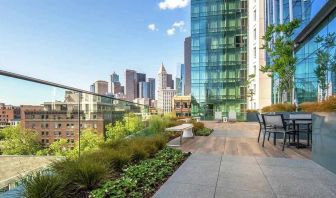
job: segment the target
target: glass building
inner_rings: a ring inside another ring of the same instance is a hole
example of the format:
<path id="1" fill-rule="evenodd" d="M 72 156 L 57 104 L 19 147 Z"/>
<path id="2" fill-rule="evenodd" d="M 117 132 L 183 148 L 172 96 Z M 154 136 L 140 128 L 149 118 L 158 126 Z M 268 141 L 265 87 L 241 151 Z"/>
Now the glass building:
<path id="1" fill-rule="evenodd" d="M 228 0 L 224 1 L 212 0 L 191 0 L 191 27 L 192 49 L 191 67 L 192 105 L 192 116 L 197 116 L 207 120 L 214 119 L 215 112 L 222 112 L 222 116 L 227 116 L 228 112 L 233 111 L 237 112 L 238 119 L 245 119 L 246 103 L 247 54 L 247 0 Z"/>
<path id="2" fill-rule="evenodd" d="M 295 32 L 293 38 L 297 44 L 295 55 L 297 59 L 295 78 L 295 96 L 298 102 L 299 103 L 318 100 L 320 92 L 317 79 L 314 72 L 316 65 L 316 50 L 320 47 L 315 43 L 315 39 L 318 35 L 324 37 L 327 33 L 336 32 L 335 12 L 336 0 L 266 0 L 266 25 L 286 23 L 294 19 L 299 19 L 301 22 L 300 26 Z M 335 94 L 335 84 L 336 86 L 335 74 L 329 72 L 328 79 L 330 87 L 328 91 L 329 95 Z M 277 91 L 276 86 L 273 86 L 273 102 L 277 101 Z M 334 52 L 335 52 L 335 49 L 329 49 Z"/>

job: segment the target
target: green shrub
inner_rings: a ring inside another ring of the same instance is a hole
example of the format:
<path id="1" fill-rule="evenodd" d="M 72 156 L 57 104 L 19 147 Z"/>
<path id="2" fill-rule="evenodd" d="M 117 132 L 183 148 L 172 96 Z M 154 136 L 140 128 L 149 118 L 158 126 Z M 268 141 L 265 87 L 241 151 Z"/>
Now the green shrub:
<path id="1" fill-rule="evenodd" d="M 192 125 L 193 123 L 193 127 L 194 131 L 196 131 L 200 130 L 204 128 L 204 123 L 200 122 L 193 121 Z"/>
<path id="2" fill-rule="evenodd" d="M 197 131 L 195 131 L 195 135 L 198 136 L 209 136 L 213 131 L 213 129 L 208 128 L 205 128 L 201 129 Z"/>
<path id="3" fill-rule="evenodd" d="M 52 167 L 55 173 L 61 177 L 64 183 L 65 188 L 64 190 L 67 195 L 77 197 L 86 197 L 88 192 L 99 186 L 99 185 L 106 177 L 107 171 L 106 167 L 102 163 L 94 161 L 91 159 L 82 157 L 78 160 L 74 160 L 68 159 L 54 163 Z"/>
<path id="4" fill-rule="evenodd" d="M 27 178 L 23 179 L 23 188 L 24 186 L 23 196 L 27 198 L 61 198 L 65 197 L 65 194 L 63 190 L 64 187 L 62 179 L 59 176 L 46 171 L 41 171 L 43 172 L 37 172 L 36 174 L 28 176 Z"/>
<path id="5" fill-rule="evenodd" d="M 158 186 L 164 182 L 185 159 L 185 155 L 181 151 L 170 148 L 167 148 L 157 153 L 153 159 L 144 160 L 140 164 L 136 165 L 129 166 L 122 175 L 123 176 L 119 179 L 106 182 L 101 188 L 95 190 L 90 194 L 94 197 L 148 197 L 155 192 Z"/>

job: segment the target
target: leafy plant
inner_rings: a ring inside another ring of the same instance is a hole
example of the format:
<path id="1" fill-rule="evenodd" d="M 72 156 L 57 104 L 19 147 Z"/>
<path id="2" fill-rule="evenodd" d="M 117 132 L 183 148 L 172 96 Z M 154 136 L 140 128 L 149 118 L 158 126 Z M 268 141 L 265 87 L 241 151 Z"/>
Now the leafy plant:
<path id="1" fill-rule="evenodd" d="M 336 110 L 336 96 L 330 96 L 325 100 L 321 102 L 307 102 L 300 104 L 300 107 L 301 111 L 308 112 L 335 112 Z"/>
<path id="2" fill-rule="evenodd" d="M 121 178 L 119 179 L 106 182 L 101 188 L 95 190 L 90 194 L 94 197 L 147 197 L 153 193 L 158 187 L 161 184 L 171 175 L 178 166 L 180 164 L 184 161 L 185 155 L 181 151 L 170 148 L 165 148 L 165 149 L 156 154 L 154 158 L 143 161 L 139 164 L 130 166 L 126 169 L 124 171 Z"/>
<path id="3" fill-rule="evenodd" d="M 62 179 L 57 175 L 51 173 L 47 171 L 41 171 L 43 172 L 38 172 L 23 179 L 23 185 L 24 187 L 23 196 L 27 198 L 35 198 L 39 197 L 44 198 L 61 198 L 65 197 L 65 193 L 63 190 L 64 187 Z"/>
<path id="4" fill-rule="evenodd" d="M 213 131 L 213 129 L 207 128 L 203 128 L 201 129 L 200 129 L 197 131 L 195 133 L 196 136 L 209 136 Z"/>
<path id="5" fill-rule="evenodd" d="M 3 137 L 3 139 L 0 143 L 0 147 L 3 154 L 12 155 L 32 155 L 36 154 L 36 152 L 42 148 L 42 145 L 39 143 L 38 136 L 37 132 L 26 129 L 20 126 L 10 126 L 12 127 L 7 127 L 1 130 L 1 133 Z"/>
<path id="6" fill-rule="evenodd" d="M 287 96 L 291 96 L 291 92 L 293 89 L 293 81 L 296 67 L 295 66 L 297 59 L 294 55 L 294 51 L 295 43 L 293 38 L 293 34 L 296 28 L 298 28 L 300 24 L 300 21 L 296 19 L 286 24 L 281 24 L 276 26 L 272 25 L 268 26 L 264 36 L 263 35 L 264 44 L 261 49 L 265 49 L 270 59 L 269 65 L 261 66 L 260 72 L 261 71 L 268 74 L 271 78 L 277 77 L 279 83 L 278 90 L 281 94 L 286 93 Z M 281 102 L 286 102 L 285 100 Z"/>
<path id="7" fill-rule="evenodd" d="M 57 175 L 59 175 L 64 183 L 65 187 L 64 191 L 69 195 L 77 197 L 86 197 L 88 192 L 92 190 L 97 187 L 100 183 L 106 177 L 107 171 L 106 167 L 102 164 L 89 159 L 90 158 L 80 158 L 79 160 L 65 159 L 67 160 L 57 162 L 53 164 L 53 169 Z"/>

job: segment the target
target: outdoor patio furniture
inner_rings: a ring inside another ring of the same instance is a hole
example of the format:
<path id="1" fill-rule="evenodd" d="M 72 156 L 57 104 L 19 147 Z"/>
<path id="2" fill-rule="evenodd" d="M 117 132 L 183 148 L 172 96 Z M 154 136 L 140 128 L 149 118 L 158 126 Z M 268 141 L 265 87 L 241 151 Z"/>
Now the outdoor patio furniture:
<path id="1" fill-rule="evenodd" d="M 266 133 L 265 132 L 265 127 L 262 116 L 260 113 L 257 113 L 258 122 L 260 127 L 259 129 L 258 140 L 258 144 L 260 140 L 261 131 L 262 132 Z M 269 140 L 270 135 L 269 133 L 268 140 Z"/>
<path id="2" fill-rule="evenodd" d="M 284 151 L 284 147 L 286 143 L 287 136 L 294 133 L 294 130 L 289 128 L 286 124 L 285 122 L 282 114 L 278 115 L 263 115 L 263 120 L 265 128 L 265 132 L 263 136 L 263 142 L 262 146 L 264 147 L 264 145 L 266 133 L 272 133 L 274 136 L 274 145 L 276 145 L 276 134 L 281 133 L 279 134 L 283 134 L 283 142 L 282 151 Z"/>
<path id="3" fill-rule="evenodd" d="M 192 128 L 193 130 L 193 124 L 182 124 L 180 125 L 168 128 L 165 129 L 165 131 L 181 132 L 179 133 L 181 133 L 180 138 L 180 145 L 175 145 L 178 146 L 182 145 L 182 139 L 185 138 L 194 137 L 194 134 Z"/>
<path id="4" fill-rule="evenodd" d="M 231 122 L 236 122 L 237 121 L 237 117 L 236 112 L 232 111 L 231 110 L 228 114 L 228 121 Z"/>
<path id="5" fill-rule="evenodd" d="M 289 115 L 289 119 L 285 119 L 293 126 L 293 130 L 295 131 L 294 137 L 293 138 L 295 143 L 295 139 L 297 148 L 304 147 L 305 145 L 300 144 L 300 133 L 304 132 L 305 133 L 307 134 L 307 146 L 309 146 L 312 138 L 312 115 L 310 114 L 304 114 L 300 113 L 302 114 L 291 114 Z"/>

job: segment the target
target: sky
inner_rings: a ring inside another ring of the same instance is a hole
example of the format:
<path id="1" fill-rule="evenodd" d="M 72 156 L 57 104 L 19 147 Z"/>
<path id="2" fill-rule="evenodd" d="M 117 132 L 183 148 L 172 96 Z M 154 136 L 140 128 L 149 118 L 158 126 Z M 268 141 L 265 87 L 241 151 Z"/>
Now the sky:
<path id="1" fill-rule="evenodd" d="M 109 80 L 109 75 L 115 71 L 120 77 L 124 84 L 125 69 L 133 69 L 139 72 L 146 73 L 148 77 L 156 77 L 161 63 L 165 65 L 168 73 L 176 73 L 177 64 L 183 63 L 183 44 L 185 37 L 190 36 L 190 0 L 28 0 L 0 0 L 0 69 L 50 81 L 82 89 L 88 90 L 90 84 L 97 80 Z M 4 86 L 4 79 L 0 81 L 0 94 Z"/>

